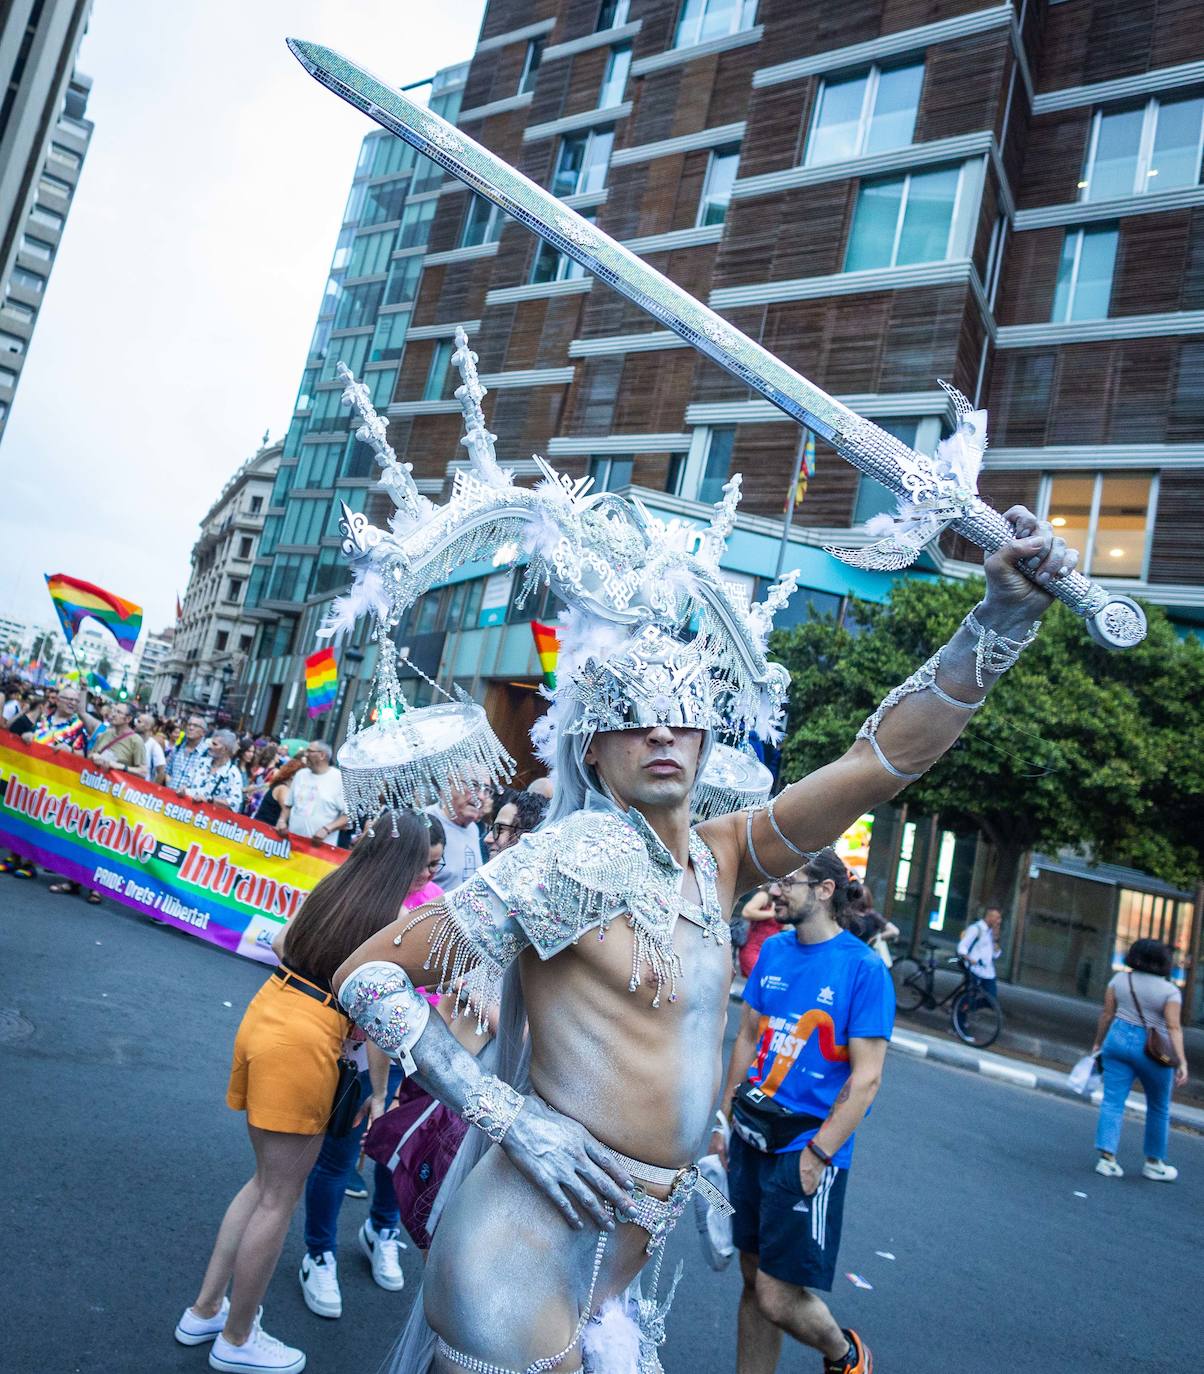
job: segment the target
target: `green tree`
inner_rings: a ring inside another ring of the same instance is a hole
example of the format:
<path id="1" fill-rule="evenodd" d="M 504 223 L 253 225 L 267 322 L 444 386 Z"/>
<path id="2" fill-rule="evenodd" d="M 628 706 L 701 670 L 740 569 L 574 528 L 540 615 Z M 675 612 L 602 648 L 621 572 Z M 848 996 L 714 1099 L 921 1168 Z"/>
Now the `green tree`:
<path id="1" fill-rule="evenodd" d="M 98 660 L 96 672 L 107 680 L 112 668 L 112 664 L 110 659 L 107 654 L 102 654 Z"/>
<path id="2" fill-rule="evenodd" d="M 1180 639 L 1162 610 L 1146 605 L 1150 633 L 1139 647 L 1119 653 L 1095 645 L 1078 617 L 1055 602 L 1036 641 L 1001 680 L 951 751 L 903 794 L 915 811 L 941 815 L 945 824 L 974 826 L 993 843 L 996 863 L 990 886 L 992 900 L 1009 901 L 1022 855 L 1031 848 L 1081 847 L 1101 861 L 1132 865 L 1184 886 L 1204 875 L 1204 838 L 1199 823 L 1198 800 L 1204 790 L 1204 647 L 1194 638 Z M 881 698 L 951 636 L 963 616 L 983 594 L 983 581 L 979 577 L 964 582 L 901 580 L 886 604 L 854 603 L 857 633 L 823 619 L 774 636 L 773 650 L 792 675 L 790 718 L 783 753 L 783 773 L 795 778 L 840 755 Z"/>

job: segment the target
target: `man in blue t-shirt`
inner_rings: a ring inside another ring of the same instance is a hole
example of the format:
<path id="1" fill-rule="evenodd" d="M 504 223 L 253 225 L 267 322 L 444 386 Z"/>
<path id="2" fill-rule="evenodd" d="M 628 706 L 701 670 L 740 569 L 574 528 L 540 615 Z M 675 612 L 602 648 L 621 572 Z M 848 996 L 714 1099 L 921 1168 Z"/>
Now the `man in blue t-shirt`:
<path id="1" fill-rule="evenodd" d="M 852 1160 L 855 1129 L 867 1115 L 878 1088 L 894 1018 L 895 1000 L 889 973 L 877 954 L 839 925 L 849 874 L 835 852 L 828 848 L 770 888 L 779 922 L 789 928 L 766 941 L 745 988 L 742 1021 L 732 1054 L 721 1109 L 732 1130 L 718 1129 L 712 1145 L 727 1161 L 735 1246 L 739 1249 L 744 1286 L 739 1308 L 738 1341 L 741 1374 L 774 1374 L 783 1331 L 823 1354 L 827 1374 L 871 1374 L 873 1357 L 856 1332 L 841 1328 L 815 1290 L 831 1290 L 839 1246 L 847 1173 Z"/>

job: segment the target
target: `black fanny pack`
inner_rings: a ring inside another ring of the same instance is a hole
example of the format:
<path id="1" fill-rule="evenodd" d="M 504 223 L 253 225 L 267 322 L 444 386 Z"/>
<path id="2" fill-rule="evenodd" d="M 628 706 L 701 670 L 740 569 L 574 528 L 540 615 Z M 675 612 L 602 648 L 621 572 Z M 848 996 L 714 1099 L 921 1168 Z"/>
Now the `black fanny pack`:
<path id="1" fill-rule="evenodd" d="M 811 1129 L 819 1129 L 824 1119 L 804 1113 L 794 1113 L 784 1108 L 761 1090 L 746 1080 L 739 1086 L 733 1102 L 732 1127 L 743 1141 L 763 1153 L 775 1153 L 788 1148 L 800 1133 Z"/>

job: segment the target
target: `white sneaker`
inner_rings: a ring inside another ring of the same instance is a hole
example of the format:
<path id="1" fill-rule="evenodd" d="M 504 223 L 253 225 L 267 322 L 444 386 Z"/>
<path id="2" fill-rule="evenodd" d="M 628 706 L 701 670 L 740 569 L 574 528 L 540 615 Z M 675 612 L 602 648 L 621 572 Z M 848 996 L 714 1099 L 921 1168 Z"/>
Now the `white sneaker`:
<path id="1" fill-rule="evenodd" d="M 1110 1159 L 1102 1156 L 1096 1161 L 1095 1172 L 1106 1177 L 1120 1178 L 1124 1176 L 1124 1170 L 1115 1159 Z"/>
<path id="2" fill-rule="evenodd" d="M 263 1331 L 257 1317 L 247 1341 L 240 1345 L 234 1345 L 221 1334 L 216 1336 L 208 1361 L 211 1368 L 231 1374 L 252 1374 L 269 1371 L 273 1374 L 299 1374 L 306 1366 L 306 1355 L 300 1350 L 289 1346 Z"/>
<path id="3" fill-rule="evenodd" d="M 320 1316 L 332 1319 L 342 1317 L 341 1292 L 337 1276 L 337 1262 L 334 1254 L 327 1250 L 318 1260 L 307 1253 L 303 1259 L 298 1273 L 305 1303 L 311 1311 Z"/>
<path id="4" fill-rule="evenodd" d="M 404 1285 L 404 1277 L 400 1265 L 400 1250 L 405 1247 L 397 1229 L 383 1229 L 378 1231 L 373 1227 L 370 1219 L 365 1219 L 358 1233 L 361 1248 L 371 1263 L 372 1275 L 377 1285 L 389 1291 L 400 1291 Z"/>
<path id="5" fill-rule="evenodd" d="M 203 1318 L 195 1314 L 191 1306 L 186 1308 L 175 1328 L 175 1339 L 183 1345 L 194 1346 L 213 1340 L 224 1328 L 229 1309 L 228 1298 L 223 1297 L 220 1309 L 213 1317 Z"/>
<path id="6" fill-rule="evenodd" d="M 1177 1168 L 1168 1164 L 1164 1161 L 1152 1161 L 1146 1160 L 1143 1165 L 1142 1170 L 1143 1177 L 1156 1181 L 1174 1181 L 1178 1176 Z"/>

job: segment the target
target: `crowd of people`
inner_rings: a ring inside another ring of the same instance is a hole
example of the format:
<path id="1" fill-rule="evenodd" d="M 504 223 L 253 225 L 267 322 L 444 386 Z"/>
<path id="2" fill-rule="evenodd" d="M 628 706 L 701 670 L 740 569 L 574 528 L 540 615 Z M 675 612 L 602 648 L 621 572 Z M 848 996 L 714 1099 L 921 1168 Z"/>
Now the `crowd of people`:
<path id="1" fill-rule="evenodd" d="M 523 789 L 459 786 L 424 812 L 387 813 L 361 832 L 352 827 L 329 744 L 241 738 L 194 715 L 178 722 L 136 712 L 120 700 L 89 707 L 87 694 L 70 682 L 43 694 L 5 693 L 4 726 L 17 736 L 164 784 L 183 797 L 235 809 L 288 833 L 353 851 L 316 888 L 272 944 L 279 963 L 249 1005 L 236 1035 L 226 1103 L 246 1115 L 255 1171 L 226 1207 L 198 1293 L 175 1327 L 185 1345 L 211 1344 L 210 1365 L 218 1370 L 294 1372 L 304 1368 L 305 1353 L 264 1332 L 261 1306 L 297 1205 L 303 1202 L 305 1244 L 297 1277 L 307 1308 L 329 1321 L 344 1313 L 336 1235 L 345 1197 L 370 1199 L 355 1240 L 375 1284 L 392 1292 L 404 1288 L 401 1253 L 409 1238 L 425 1255 L 438 1219 L 436 1195 L 468 1127 L 349 1022 L 335 997 L 336 972 L 349 954 L 404 911 L 425 908 L 473 877 L 481 866 L 541 826 L 550 805 L 548 778 Z M 875 910 L 871 890 L 829 849 L 809 857 L 800 869 L 743 894 L 732 920 L 734 970 L 744 978 L 742 1019 L 727 1071 L 712 1148 L 724 1167 L 743 1286 L 737 1316 L 742 1369 L 771 1374 L 784 1334 L 820 1352 L 828 1370 L 859 1374 L 872 1366 L 860 1336 L 839 1324 L 820 1295 L 832 1288 L 855 1135 L 878 1091 L 894 1020 L 890 943 L 899 931 Z M 1146 1091 L 1143 1177 L 1173 1182 L 1177 1172 L 1166 1160 L 1171 1092 L 1187 1075 L 1179 998 L 1165 944 L 1138 940 L 1108 987 L 1095 1044 L 1104 1089 L 1096 1138 L 1098 1173 L 1114 1179 L 1124 1175 L 1117 1156 L 1126 1097 L 1137 1079 Z M 964 930 L 957 952 L 983 990 L 994 998 L 1002 914 L 993 906 Z M 457 1015 L 458 991 L 427 989 L 426 998 L 463 1046 L 479 1056 L 494 1034 L 496 1008 L 485 1009 L 483 1035 L 472 1018 Z M 28 879 L 33 865 L 12 854 L 0 870 Z M 58 880 L 51 892 L 79 891 L 77 884 Z"/>

